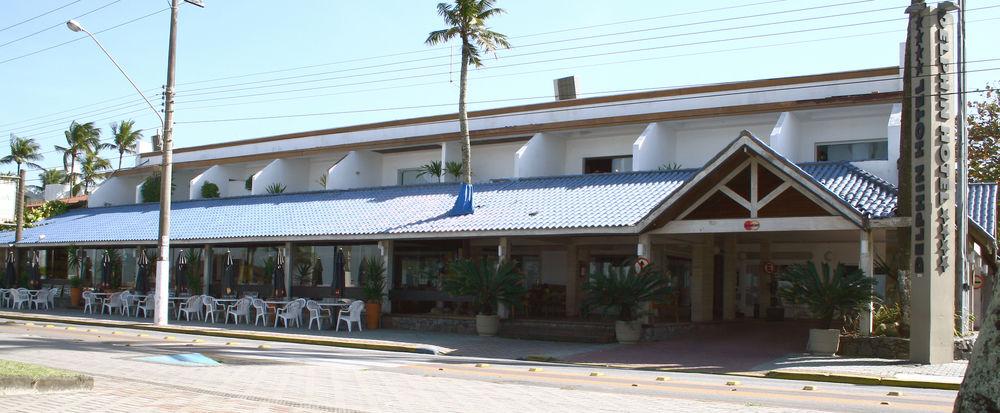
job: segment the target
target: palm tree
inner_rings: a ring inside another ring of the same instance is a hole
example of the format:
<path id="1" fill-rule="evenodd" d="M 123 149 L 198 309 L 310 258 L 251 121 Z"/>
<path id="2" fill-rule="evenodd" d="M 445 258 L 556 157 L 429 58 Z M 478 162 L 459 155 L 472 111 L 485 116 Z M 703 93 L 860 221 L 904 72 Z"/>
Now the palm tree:
<path id="1" fill-rule="evenodd" d="M 134 121 L 129 120 L 116 123 L 111 123 L 111 128 L 114 140 L 107 146 L 111 149 L 117 150 L 119 154 L 118 165 L 117 169 L 121 170 L 122 159 L 125 153 L 134 154 L 139 143 L 142 138 L 142 129 L 134 130 Z"/>
<path id="2" fill-rule="evenodd" d="M 87 151 L 81 160 L 81 180 L 72 191 L 79 194 L 81 185 L 84 194 L 89 194 L 89 188 L 97 184 L 98 181 L 102 179 L 107 175 L 106 171 L 112 168 L 110 161 L 102 157 L 95 151 Z"/>
<path id="3" fill-rule="evenodd" d="M 63 164 L 69 178 L 69 182 L 75 195 L 76 192 L 76 178 L 77 174 L 75 170 L 76 161 L 81 158 L 81 153 L 95 152 L 107 146 L 100 143 L 100 129 L 94 126 L 93 122 L 81 124 L 73 120 L 68 130 L 64 132 L 66 143 L 66 147 L 56 145 L 55 149 L 63 153 Z"/>
<path id="4" fill-rule="evenodd" d="M 44 157 L 39 153 L 40 147 L 33 139 L 17 137 L 12 134 L 10 141 L 10 154 L 0 159 L 0 164 L 6 164 L 15 163 L 17 166 L 17 174 L 19 177 L 22 164 L 32 168 L 43 169 L 36 161 L 41 161 Z"/>
<path id="5" fill-rule="evenodd" d="M 442 17 L 448 27 L 444 29 L 431 32 L 424 43 L 431 45 L 436 45 L 458 37 L 462 42 L 459 93 L 459 120 L 462 143 L 463 180 L 467 184 L 472 184 L 471 148 L 466 107 L 467 81 L 468 66 L 471 64 L 477 67 L 482 66 L 480 51 L 493 52 L 500 47 L 510 49 L 506 35 L 492 31 L 486 25 L 487 20 L 496 15 L 504 13 L 503 9 L 493 7 L 496 0 L 455 0 L 454 4 L 441 3 L 437 5 L 438 14 Z"/>
<path id="6" fill-rule="evenodd" d="M 65 182 L 67 177 L 64 171 L 57 169 L 46 169 L 39 173 L 39 177 L 41 181 L 43 190 L 47 185 L 54 184 L 60 184 Z"/>

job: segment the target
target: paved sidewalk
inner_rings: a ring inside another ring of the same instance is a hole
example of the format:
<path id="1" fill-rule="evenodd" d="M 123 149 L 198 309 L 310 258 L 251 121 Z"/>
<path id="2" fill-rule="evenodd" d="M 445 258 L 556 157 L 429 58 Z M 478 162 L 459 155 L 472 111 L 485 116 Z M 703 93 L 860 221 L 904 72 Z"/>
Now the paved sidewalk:
<path id="1" fill-rule="evenodd" d="M 796 354 L 787 356 L 756 366 L 753 370 L 771 372 L 810 373 L 833 375 L 871 377 L 882 379 L 893 379 L 906 381 L 957 384 L 962 382 L 969 361 L 956 361 L 948 363 L 926 365 L 918 364 L 905 360 L 870 358 L 854 358 L 834 356 L 822 356 L 803 354 Z"/>
<path id="2" fill-rule="evenodd" d="M 327 343 L 314 342 L 318 344 L 400 351 L 429 350 L 424 352 L 457 356 L 510 359 L 521 359 L 536 356 L 564 359 L 576 354 L 597 351 L 621 346 L 616 344 L 598 344 L 555 342 L 494 337 L 481 337 L 474 335 L 388 329 L 357 331 L 308 330 L 303 328 L 279 328 L 241 324 L 206 323 L 201 321 L 170 320 L 172 326 L 187 330 L 177 332 L 197 333 L 193 328 L 209 334 L 248 334 L 247 338 L 266 340 L 270 337 L 291 341 L 306 340 L 327 340 Z M 152 328 L 151 319 L 147 318 L 86 314 L 79 310 L 59 309 L 44 311 L 24 311 L 5 309 L 0 312 L 0 319 L 6 314 L 13 317 L 43 317 L 53 322 L 94 322 L 131 327 L 138 323 L 144 323 L 138 328 Z"/>

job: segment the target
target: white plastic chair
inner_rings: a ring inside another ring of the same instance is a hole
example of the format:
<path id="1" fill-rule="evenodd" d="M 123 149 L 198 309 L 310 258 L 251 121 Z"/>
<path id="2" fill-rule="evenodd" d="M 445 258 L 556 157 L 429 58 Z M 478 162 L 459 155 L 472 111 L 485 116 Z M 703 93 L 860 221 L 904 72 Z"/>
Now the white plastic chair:
<path id="1" fill-rule="evenodd" d="M 26 307 L 26 306 L 30 308 L 30 294 L 27 289 L 21 288 L 11 291 L 13 297 L 12 308 L 22 309 Z"/>
<path id="2" fill-rule="evenodd" d="M 151 292 L 144 298 L 139 299 L 136 309 L 136 315 L 138 318 L 140 310 L 142 313 L 142 317 L 147 317 L 155 311 L 155 294 Z"/>
<path id="3" fill-rule="evenodd" d="M 347 322 L 348 331 L 352 332 L 352 323 L 357 323 L 359 330 L 363 332 L 361 315 L 364 309 L 364 302 L 360 300 L 352 302 L 346 309 L 341 309 L 338 314 L 337 326 L 335 330 L 338 331 L 341 321 Z"/>
<path id="4" fill-rule="evenodd" d="M 83 310 L 85 313 L 89 311 L 92 315 L 94 312 L 94 308 L 96 305 L 97 297 L 93 291 L 85 291 L 81 293 L 85 304 Z"/>
<path id="5" fill-rule="evenodd" d="M 275 315 L 275 322 L 274 327 L 277 327 L 279 319 L 283 322 L 284 327 L 288 328 L 290 322 L 293 322 L 300 327 L 300 320 L 302 309 L 302 304 L 298 299 L 287 304 L 282 308 L 277 309 Z"/>
<path id="6" fill-rule="evenodd" d="M 322 330 L 323 319 L 328 319 L 332 324 L 333 320 L 332 310 L 325 309 L 316 302 L 312 300 L 308 300 L 306 303 L 306 308 L 309 312 L 309 322 L 307 328 L 311 330 L 314 321 L 316 322 L 318 330 Z"/>
<path id="7" fill-rule="evenodd" d="M 132 293 L 126 291 L 122 292 L 119 298 L 121 305 L 121 314 L 125 316 L 131 316 L 131 306 L 135 298 Z"/>
<path id="8" fill-rule="evenodd" d="M 35 298 L 32 299 L 29 304 L 29 309 L 32 305 L 36 309 L 40 309 L 42 306 L 45 309 L 49 309 L 49 298 L 50 290 L 46 289 L 40 289 L 36 294 Z"/>
<path id="9" fill-rule="evenodd" d="M 268 312 L 268 306 L 262 299 L 258 298 L 253 298 L 251 302 L 253 308 L 255 312 L 255 320 L 254 325 L 258 325 L 259 321 L 263 320 L 263 324 L 266 326 L 267 322 Z"/>
<path id="10" fill-rule="evenodd" d="M 0 289 L 0 306 L 6 307 L 10 307 L 12 305 L 13 297 L 12 298 L 11 290 L 7 289 Z"/>
<path id="11" fill-rule="evenodd" d="M 179 306 L 177 318 L 179 319 L 182 312 L 184 315 L 186 320 L 190 321 L 190 318 L 193 313 L 196 319 L 200 319 L 201 314 L 204 307 L 202 303 L 202 296 L 198 295 L 194 295 L 189 298 Z"/>
<path id="12" fill-rule="evenodd" d="M 101 308 L 101 314 L 104 314 L 105 309 L 108 310 L 108 314 L 111 315 L 113 314 L 115 309 L 120 309 L 122 305 L 121 295 L 124 293 L 120 292 L 115 292 L 102 301 Z"/>
<path id="13" fill-rule="evenodd" d="M 57 296 L 61 296 L 63 289 L 64 288 L 60 286 L 56 286 L 49 289 L 48 298 L 48 304 L 50 308 L 55 308 L 55 299 Z"/>
<path id="14" fill-rule="evenodd" d="M 234 318 L 234 324 L 239 324 L 239 316 L 243 316 L 249 325 L 249 318 L 252 301 L 252 299 L 248 297 L 244 297 L 239 299 L 233 304 L 226 307 L 226 314 L 224 323 L 228 324 L 228 320 L 231 314 Z"/>
<path id="15" fill-rule="evenodd" d="M 202 301 L 205 311 L 205 322 L 208 322 L 210 316 L 213 323 L 217 322 L 215 314 L 224 312 L 227 309 L 221 304 L 213 297 L 208 295 L 202 296 Z"/>

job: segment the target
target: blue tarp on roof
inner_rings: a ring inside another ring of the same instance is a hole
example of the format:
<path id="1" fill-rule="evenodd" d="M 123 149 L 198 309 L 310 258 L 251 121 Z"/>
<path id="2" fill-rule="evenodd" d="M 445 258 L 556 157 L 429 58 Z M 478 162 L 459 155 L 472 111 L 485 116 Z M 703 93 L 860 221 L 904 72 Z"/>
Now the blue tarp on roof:
<path id="1" fill-rule="evenodd" d="M 650 214 L 698 170 L 678 170 L 526 178 L 476 184 L 475 214 L 459 216 L 447 216 L 454 203 L 459 184 L 455 183 L 386 187 L 240 197 L 175 202 L 172 208 L 171 237 L 173 241 L 311 237 L 325 237 L 347 239 L 409 234 L 413 236 L 424 234 L 546 230 L 566 230 L 566 234 L 581 229 L 623 229 L 634 225 Z M 158 229 L 158 203 L 75 209 L 26 229 L 22 243 L 65 244 L 89 244 L 155 241 Z M 797 165 L 806 173 L 857 210 L 875 219 L 894 216 L 897 201 L 896 188 L 847 162 L 818 162 Z M 12 243 L 13 233 L 0 234 L 0 242 Z"/>

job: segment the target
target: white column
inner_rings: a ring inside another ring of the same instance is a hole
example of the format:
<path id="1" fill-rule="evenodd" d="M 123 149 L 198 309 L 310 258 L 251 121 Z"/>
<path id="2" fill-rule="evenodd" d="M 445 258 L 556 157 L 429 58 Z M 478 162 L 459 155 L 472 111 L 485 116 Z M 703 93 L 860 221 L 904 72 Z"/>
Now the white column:
<path id="1" fill-rule="evenodd" d="M 860 250 L 858 267 L 864 273 L 865 277 L 872 278 L 874 267 L 874 252 L 872 232 L 869 230 L 860 230 Z M 869 300 L 861 314 L 859 333 L 864 336 L 871 335 L 873 327 L 872 306 L 872 301 Z"/>
<path id="2" fill-rule="evenodd" d="M 692 244 L 692 255 L 691 304 L 691 322 L 705 322 L 713 320 L 714 266 L 714 243 L 711 235 L 702 235 Z"/>
<path id="3" fill-rule="evenodd" d="M 393 270 L 394 242 L 390 240 L 378 241 L 378 246 L 381 257 L 385 265 L 385 277 L 386 281 L 385 286 L 381 309 L 383 314 L 391 313 L 391 301 L 388 296 L 392 286 L 394 277 Z"/>
<path id="4" fill-rule="evenodd" d="M 737 240 L 735 235 L 730 234 L 725 236 L 723 243 L 723 252 L 724 256 L 723 267 L 723 320 L 733 320 L 736 318 L 737 296 L 738 263 L 737 250 Z"/>
<path id="5" fill-rule="evenodd" d="M 666 123 L 650 123 L 633 143 L 632 148 L 633 163 L 632 170 L 637 171 L 657 170 L 661 167 L 673 163 L 679 163 L 676 157 L 676 134 Z"/>
<path id="6" fill-rule="evenodd" d="M 515 153 L 514 173 L 517 178 L 530 177 L 564 175 L 565 157 L 565 138 L 546 133 L 537 133 Z"/>

